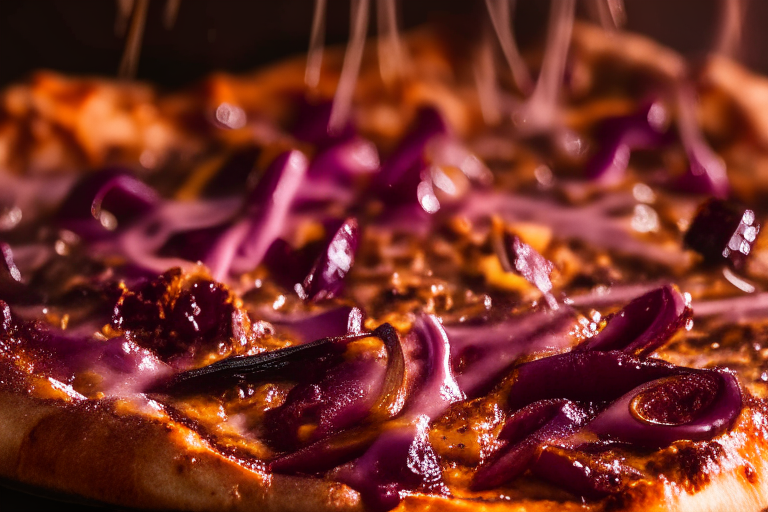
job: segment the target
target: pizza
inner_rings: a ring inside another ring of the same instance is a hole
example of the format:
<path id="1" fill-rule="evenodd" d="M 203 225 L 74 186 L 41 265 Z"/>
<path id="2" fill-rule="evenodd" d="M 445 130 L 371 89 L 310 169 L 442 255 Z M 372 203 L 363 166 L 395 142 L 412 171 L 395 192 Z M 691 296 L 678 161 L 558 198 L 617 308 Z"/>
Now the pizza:
<path id="1" fill-rule="evenodd" d="M 381 69 L 373 47 L 360 42 L 349 52 L 326 50 L 315 85 L 307 95 L 303 56 L 245 76 L 216 75 L 191 90 L 161 94 L 146 85 L 40 74 L 3 92 L 0 126 L 0 235 L 0 475 L 7 485 L 113 506 L 157 510 L 500 511 L 762 510 L 768 506 L 767 316 L 768 246 L 760 232 L 768 181 L 768 122 L 762 109 L 768 84 L 727 59 L 713 58 L 694 72 L 681 56 L 640 36 L 571 23 L 565 1 L 543 55 L 529 58 L 541 70 L 533 91 L 515 72 L 496 74 L 492 51 L 481 41 L 471 51 L 434 28 L 415 31 L 402 41 L 408 64 L 395 79 Z M 350 53 L 360 70 L 349 75 Z"/>

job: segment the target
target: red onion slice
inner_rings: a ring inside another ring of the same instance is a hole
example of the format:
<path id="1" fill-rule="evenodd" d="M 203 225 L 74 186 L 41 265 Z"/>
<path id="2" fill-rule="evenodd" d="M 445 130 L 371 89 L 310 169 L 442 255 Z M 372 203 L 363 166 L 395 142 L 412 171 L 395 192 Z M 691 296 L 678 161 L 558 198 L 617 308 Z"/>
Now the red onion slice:
<path id="1" fill-rule="evenodd" d="M 697 120 L 695 92 L 690 85 L 682 85 L 677 88 L 678 130 L 689 161 L 689 167 L 688 171 L 677 184 L 682 189 L 690 192 L 707 194 L 722 199 L 728 197 L 730 186 L 724 162 L 713 150 L 705 139 Z"/>
<path id="2" fill-rule="evenodd" d="M 445 329 L 451 342 L 452 358 L 452 365 L 459 388 L 470 397 L 475 397 L 489 390 L 519 357 L 540 353 L 550 353 L 564 350 L 571 346 L 572 340 L 569 333 L 577 321 L 577 316 L 573 310 L 564 306 L 556 312 L 539 312 L 512 318 L 501 322 L 476 325 L 448 325 Z"/>
<path id="3" fill-rule="evenodd" d="M 429 418 L 421 415 L 413 423 L 385 431 L 364 454 L 352 464 L 341 468 L 335 476 L 342 482 L 360 492 L 367 509 L 382 512 L 395 508 L 403 497 L 403 492 L 417 490 L 424 492 L 446 494 L 447 490 L 442 480 L 442 470 L 438 459 L 428 439 L 428 430 Z"/>
<path id="4" fill-rule="evenodd" d="M 278 314 L 270 308 L 265 308 L 257 311 L 258 316 L 271 323 L 279 335 L 283 335 L 301 343 L 306 343 L 320 338 L 337 337 L 347 334 L 361 334 L 364 315 L 360 309 L 348 306 L 340 306 L 317 313 L 297 313 L 289 315 Z"/>
<path id="5" fill-rule="evenodd" d="M 141 393 L 153 382 L 168 376 L 172 370 L 151 352 L 122 337 L 116 337 L 106 340 L 94 334 L 100 331 L 96 325 L 85 325 L 65 331 L 46 326 L 38 322 L 20 320 L 5 302 L 0 301 L 0 353 L 6 342 L 18 343 L 31 352 L 36 372 L 51 376 L 65 384 L 71 384 L 75 375 L 85 371 L 94 373 L 99 376 L 98 390 L 108 396 L 124 397 Z"/>
<path id="6" fill-rule="evenodd" d="M 151 188 L 124 170 L 116 169 L 108 169 L 86 175 L 72 188 L 58 210 L 56 217 L 62 226 L 73 231 L 83 238 L 93 239 L 108 236 L 110 232 L 152 211 L 161 202 L 158 194 Z"/>
<path id="7" fill-rule="evenodd" d="M 237 149 L 226 161 L 216 173 L 205 185 L 201 193 L 203 197 L 227 197 L 240 195 L 248 188 L 248 183 L 262 150 L 256 146 L 248 146 L 241 149 Z"/>
<path id="8" fill-rule="evenodd" d="M 356 176 L 377 172 L 380 167 L 380 161 L 378 151 L 375 145 L 369 140 L 357 136 L 325 149 L 316 155 L 310 165 L 308 171 L 308 177 L 330 179 L 345 184 L 351 183 Z"/>
<path id="9" fill-rule="evenodd" d="M 508 407 L 513 411 L 539 400 L 561 398 L 584 402 L 609 402 L 617 399 L 640 384 L 681 373 L 684 369 L 658 359 L 642 359 L 623 352 L 574 351 L 540 359 L 520 365 L 516 372 L 516 379 L 509 396 Z"/>
<path id="10" fill-rule="evenodd" d="M 602 122 L 596 131 L 596 136 L 599 146 L 597 151 L 586 165 L 585 173 L 588 178 L 598 180 L 605 183 L 615 183 L 621 180 L 629 162 L 630 152 L 636 149 L 656 148 L 668 145 L 673 141 L 672 133 L 668 128 L 669 115 L 664 105 L 659 102 L 652 102 L 635 113 L 625 116 L 610 118 Z"/>
<path id="11" fill-rule="evenodd" d="M 709 440 L 730 428 L 736 420 L 742 408 L 742 396 L 738 382 L 731 372 L 723 370 L 694 370 L 680 369 L 679 374 L 645 383 L 628 392 L 596 417 L 588 426 L 588 430 L 608 439 L 649 448 L 663 447 L 679 440 L 691 440 L 696 441 Z"/>
<path id="12" fill-rule="evenodd" d="M 411 202 L 416 200 L 415 192 L 420 179 L 421 170 L 425 166 L 424 155 L 427 144 L 436 136 L 450 134 L 450 128 L 440 112 L 432 107 L 422 107 L 417 113 L 412 127 L 402 140 L 391 156 L 384 162 L 374 184 L 374 191 L 383 196 L 392 203 Z"/>
<path id="13" fill-rule="evenodd" d="M 545 446 L 530 468 L 533 474 L 575 494 L 584 498 L 596 500 L 617 493 L 625 489 L 632 481 L 642 478 L 643 474 L 636 469 L 626 464 L 612 455 L 604 460 L 599 454 L 592 454 L 555 446 Z"/>
<path id="14" fill-rule="evenodd" d="M 227 271 L 240 274 L 254 269 L 262 260 L 272 242 L 280 235 L 294 196 L 302 183 L 308 167 L 308 160 L 301 151 L 293 150 L 282 154 L 273 162 L 246 201 L 247 227 L 240 238 L 236 253 L 231 256 L 231 267 L 220 262 L 216 262 L 214 274 L 226 275 Z M 226 241 L 221 242 L 226 245 Z"/>
<path id="15" fill-rule="evenodd" d="M 473 479 L 471 487 L 474 490 L 484 490 L 500 486 L 519 476 L 531 466 L 540 456 L 543 445 L 555 442 L 575 432 L 587 419 L 586 414 L 575 404 L 566 400 L 542 400 L 529 405 L 514 414 L 506 421 L 498 439 L 506 444 L 494 454 L 493 458 L 480 468 Z"/>
<path id="16" fill-rule="evenodd" d="M 296 120 L 292 130 L 292 134 L 296 139 L 313 144 L 322 148 L 328 147 L 334 144 L 345 141 L 351 138 L 355 135 L 355 130 L 354 126 L 348 118 L 343 127 L 340 127 L 332 133 L 328 129 L 333 105 L 332 102 L 325 101 L 317 104 L 306 102 L 302 103 L 299 108 Z"/>
<path id="17" fill-rule="evenodd" d="M 454 377 L 450 361 L 451 347 L 448 337 L 439 318 L 434 315 L 422 315 L 416 321 L 411 335 L 416 337 L 423 353 L 419 357 L 419 361 L 424 363 L 421 372 L 424 376 L 417 389 L 406 403 L 405 413 L 414 416 L 418 415 L 432 418 L 447 408 L 450 404 L 464 399 L 465 397 Z M 412 360 L 407 363 L 415 367 L 416 362 Z"/>
<path id="18" fill-rule="evenodd" d="M 296 449 L 299 445 L 323 439 L 344 429 L 366 422 L 386 420 L 399 413 L 404 404 L 406 379 L 403 353 L 397 333 L 389 324 L 384 324 L 367 336 L 380 338 L 388 354 L 385 360 L 375 351 L 345 350 L 342 359 L 317 376 L 317 372 L 308 372 L 313 377 L 302 379 L 289 393 L 284 404 L 266 413 L 265 423 L 270 439 L 276 447 L 284 450 Z M 313 431 L 305 436 L 300 435 L 301 428 L 306 425 L 313 425 Z M 342 338 L 341 342 L 348 345 L 349 341 Z"/>
<path id="19" fill-rule="evenodd" d="M 663 345 L 692 317 L 692 311 L 685 298 L 674 285 L 667 285 L 649 292 L 633 300 L 620 311 L 609 317 L 607 325 L 596 335 L 580 345 L 576 350 L 593 350 L 600 351 L 619 350 L 639 356 L 646 356 Z"/>
<path id="20" fill-rule="evenodd" d="M 356 218 L 347 218 L 332 237 L 301 285 L 297 285 L 296 289 L 300 296 L 308 301 L 314 302 L 335 297 L 342 291 L 344 279 L 351 269 L 360 239 L 360 232 Z"/>
<path id="21" fill-rule="evenodd" d="M 554 310 L 558 309 L 559 305 L 551 292 L 552 286 L 550 275 L 554 269 L 554 264 L 545 258 L 529 245 L 521 241 L 519 237 L 505 232 L 500 236 L 494 236 L 495 249 L 502 267 L 507 272 L 517 273 L 541 291 L 544 298 L 550 308 Z"/>

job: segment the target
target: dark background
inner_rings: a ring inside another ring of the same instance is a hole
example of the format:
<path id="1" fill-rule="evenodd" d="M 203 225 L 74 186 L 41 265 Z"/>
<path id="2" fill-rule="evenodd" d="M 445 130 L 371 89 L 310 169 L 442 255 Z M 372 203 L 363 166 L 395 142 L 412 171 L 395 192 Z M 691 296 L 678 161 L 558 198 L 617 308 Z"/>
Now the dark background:
<path id="1" fill-rule="evenodd" d="M 186 84 L 214 70 L 245 71 L 289 55 L 306 52 L 313 9 L 313 0 L 182 0 L 175 27 L 167 31 L 162 22 L 165 0 L 151 0 L 137 77 L 172 88 Z M 116 2 L 107 0 L 1 0 L 0 5 L 0 86 L 23 79 L 34 69 L 45 68 L 76 74 L 115 76 L 125 40 L 115 34 Z M 647 34 L 691 57 L 696 57 L 712 47 L 721 0 L 626 0 L 628 29 Z M 457 33 L 471 33 L 485 16 L 483 0 L 405 0 L 400 2 L 402 23 L 407 29 L 429 21 L 451 21 Z M 768 52 L 762 51 L 765 41 L 761 34 L 764 21 L 768 20 L 768 2 L 748 0 L 742 62 L 763 73 L 768 72 Z M 515 19 L 517 37 L 522 47 L 537 43 L 543 36 L 549 2 L 542 0 L 518 0 Z M 345 42 L 348 32 L 349 0 L 328 0 L 327 42 Z M 586 2 L 579 1 L 579 9 L 584 16 Z M 375 22 L 372 18 L 370 33 L 374 33 Z"/>
<path id="2" fill-rule="evenodd" d="M 165 30 L 162 22 L 165 0 L 151 0 L 137 77 L 172 89 L 187 84 L 215 70 L 245 71 L 307 50 L 313 7 L 312 0 L 182 0 L 175 27 Z M 0 0 L 0 87 L 23 79 L 34 69 L 46 68 L 73 74 L 115 76 L 125 40 L 115 34 L 116 3 L 108 0 Z M 646 34 L 692 58 L 700 57 L 714 44 L 721 0 L 626 0 L 628 29 Z M 471 34 L 485 18 L 483 0 L 401 0 L 401 22 L 406 29 L 429 21 L 449 23 L 460 37 Z M 762 28 L 768 18 L 768 2 L 753 0 L 748 4 L 740 60 L 759 72 L 768 73 L 768 42 L 762 34 Z M 538 43 L 543 36 L 549 3 L 543 0 L 517 0 L 515 27 L 521 48 Z M 50 501 L 0 487 L 0 509 L 4 512 L 35 510 L 92 510 L 82 506 Z M 349 0 L 328 0 L 329 10 L 326 27 L 326 42 L 337 43 L 347 40 Z M 585 11 L 582 1 L 578 7 L 583 18 Z M 374 33 L 375 22 L 372 18 L 370 33 Z"/>

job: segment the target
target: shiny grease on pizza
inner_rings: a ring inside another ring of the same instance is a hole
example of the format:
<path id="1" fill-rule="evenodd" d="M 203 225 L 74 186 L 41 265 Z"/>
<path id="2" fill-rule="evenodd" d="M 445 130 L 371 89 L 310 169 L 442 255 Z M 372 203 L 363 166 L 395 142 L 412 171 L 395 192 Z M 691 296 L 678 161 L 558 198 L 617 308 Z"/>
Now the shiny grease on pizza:
<path id="1" fill-rule="evenodd" d="M 193 90 L 160 97 L 148 87 L 42 74 L 3 93 L 0 300 L 0 475 L 7 480 L 128 507 L 187 510 L 606 510 L 759 510 L 768 504 L 766 420 L 768 247 L 759 235 L 768 180 L 768 131 L 758 105 L 768 86 L 728 61 L 713 59 L 694 73 L 678 55 L 643 38 L 577 25 L 548 39 L 535 88 L 496 70 L 484 44 L 470 51 L 430 30 L 417 31 L 407 38 L 408 67 L 397 80 L 382 80 L 373 47 L 364 47 L 353 96 L 331 98 L 345 80 L 343 53 L 327 50 L 317 87 L 306 97 L 303 58 L 286 62 L 247 77 L 215 76 Z M 569 25 L 568 13 L 554 9 L 552 26 Z"/>

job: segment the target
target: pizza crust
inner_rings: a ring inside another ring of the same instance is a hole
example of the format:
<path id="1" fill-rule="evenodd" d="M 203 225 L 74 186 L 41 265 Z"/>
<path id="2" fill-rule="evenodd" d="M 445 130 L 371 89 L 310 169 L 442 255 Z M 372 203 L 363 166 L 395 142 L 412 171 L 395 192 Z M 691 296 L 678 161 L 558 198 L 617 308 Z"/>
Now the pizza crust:
<path id="1" fill-rule="evenodd" d="M 105 400 L 67 403 L 34 397 L 0 386 L 0 477 L 67 494 L 130 507 L 160 510 L 215 510 L 285 512 L 305 510 L 354 512 L 362 510 L 359 494 L 344 485 L 318 479 L 272 475 L 257 467 L 249 468 L 218 452 L 195 432 L 159 413 L 151 416 L 141 413 L 121 402 Z"/>

